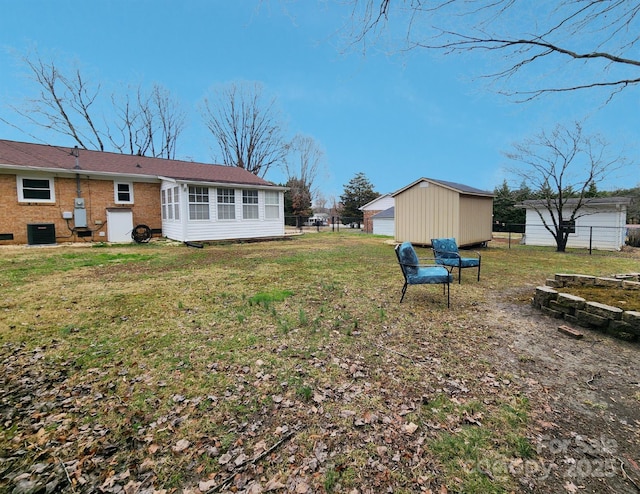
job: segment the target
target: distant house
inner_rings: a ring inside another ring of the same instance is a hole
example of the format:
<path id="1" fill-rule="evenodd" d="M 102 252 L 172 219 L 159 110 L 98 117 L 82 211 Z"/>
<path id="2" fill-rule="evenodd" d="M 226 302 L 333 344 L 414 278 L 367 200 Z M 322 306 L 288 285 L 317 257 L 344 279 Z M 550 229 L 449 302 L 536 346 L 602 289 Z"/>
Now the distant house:
<path id="1" fill-rule="evenodd" d="M 363 232 L 368 233 L 373 233 L 373 224 L 372 220 L 373 216 L 394 206 L 395 202 L 391 194 L 383 194 L 372 201 L 359 208 L 363 213 Z"/>
<path id="2" fill-rule="evenodd" d="M 378 213 L 372 217 L 373 229 L 373 233 L 377 235 L 381 235 L 393 237 L 395 236 L 395 207 L 390 207 L 388 209 Z"/>
<path id="3" fill-rule="evenodd" d="M 454 237 L 460 247 L 484 243 L 492 239 L 493 193 L 461 184 L 427 178 L 421 178 L 391 194 L 395 201 L 395 241 L 408 241 L 421 245 L 430 245 L 432 238 Z"/>
<path id="4" fill-rule="evenodd" d="M 240 168 L 95 151 L 73 148 L 0 140 L 0 244 L 39 244 L 80 241 L 132 242 L 131 233 L 135 226 L 145 224 L 154 234 L 180 241 L 198 241 L 276 237 L 284 235 L 284 187 L 279 187 Z"/>
<path id="5" fill-rule="evenodd" d="M 314 213 L 307 221 L 307 226 L 323 226 L 328 224 L 329 220 L 329 213 L 320 212 L 318 213 Z"/>
<path id="6" fill-rule="evenodd" d="M 589 198 L 584 200 L 585 204 L 579 209 L 579 216 L 574 223 L 566 225 L 570 232 L 568 237 L 567 248 L 591 248 L 601 250 L 620 250 L 624 245 L 627 232 L 626 219 L 627 209 L 631 202 L 631 198 L 621 197 L 610 197 L 606 198 Z M 548 225 L 553 225 L 550 213 L 545 208 L 545 201 L 539 200 L 527 200 L 518 205 L 526 210 L 525 234 L 522 243 L 527 245 L 542 246 L 557 246 L 552 234 L 544 226 L 544 222 Z M 568 199 L 563 214 L 563 218 L 568 218 L 576 204 L 577 199 Z"/>

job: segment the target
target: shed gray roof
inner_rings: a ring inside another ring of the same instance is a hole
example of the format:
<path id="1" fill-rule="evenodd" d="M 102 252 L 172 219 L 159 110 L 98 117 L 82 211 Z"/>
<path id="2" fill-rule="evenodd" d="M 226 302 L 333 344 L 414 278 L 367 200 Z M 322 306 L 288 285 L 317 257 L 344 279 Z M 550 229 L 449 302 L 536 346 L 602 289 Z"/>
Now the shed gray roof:
<path id="1" fill-rule="evenodd" d="M 376 214 L 371 217 L 374 219 L 394 219 L 395 217 L 395 207 L 391 207 L 387 209 Z"/>
<path id="2" fill-rule="evenodd" d="M 78 159 L 79 169 L 76 167 L 75 148 L 28 143 L 4 140 L 0 140 L 0 167 L 5 169 L 73 173 L 104 175 L 116 175 L 145 178 L 160 179 L 164 177 L 186 182 L 224 183 L 254 186 L 277 186 L 239 167 L 192 162 L 79 149 Z"/>
<path id="3" fill-rule="evenodd" d="M 391 195 L 394 197 L 399 194 L 421 182 L 428 182 L 448 188 L 463 194 L 474 195 L 486 197 L 494 197 L 493 193 L 465 185 L 453 182 L 433 179 L 423 177 L 404 187 L 398 190 Z"/>

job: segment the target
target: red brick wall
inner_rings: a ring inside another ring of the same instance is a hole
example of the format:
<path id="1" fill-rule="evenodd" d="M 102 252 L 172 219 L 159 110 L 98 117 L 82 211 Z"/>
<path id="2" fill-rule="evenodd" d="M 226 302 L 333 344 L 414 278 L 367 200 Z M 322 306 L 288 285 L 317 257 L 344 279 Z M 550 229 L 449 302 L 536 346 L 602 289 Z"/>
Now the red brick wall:
<path id="1" fill-rule="evenodd" d="M 377 214 L 381 212 L 382 211 L 375 210 L 377 211 L 369 211 L 365 210 L 363 213 L 363 231 L 366 233 L 373 233 L 373 226 L 372 217 Z"/>
<path id="2" fill-rule="evenodd" d="M 9 244 L 24 244 L 28 243 L 27 224 L 34 223 L 54 223 L 57 242 L 96 241 L 107 241 L 106 208 L 131 208 L 134 226 L 142 223 L 153 229 L 161 229 L 160 183 L 133 183 L 133 204 L 116 204 L 114 196 L 114 181 L 83 178 L 80 181 L 81 196 L 85 201 L 88 228 L 79 230 L 92 230 L 92 235 L 88 237 L 79 237 L 71 229 L 74 224 L 72 219 L 68 221 L 62 218 L 62 213 L 67 211 L 74 212 L 74 199 L 78 197 L 76 178 L 54 178 L 55 202 L 50 204 L 18 202 L 17 180 L 15 175 L 0 174 L 0 234 L 13 233 L 14 240 L 0 240 L 0 245 Z M 102 231 L 104 236 L 98 235 Z"/>

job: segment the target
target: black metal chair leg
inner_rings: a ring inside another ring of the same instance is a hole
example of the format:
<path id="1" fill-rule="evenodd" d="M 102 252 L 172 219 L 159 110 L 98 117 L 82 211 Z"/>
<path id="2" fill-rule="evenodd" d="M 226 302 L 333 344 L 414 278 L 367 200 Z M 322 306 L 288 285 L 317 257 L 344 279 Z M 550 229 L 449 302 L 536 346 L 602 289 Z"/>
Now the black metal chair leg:
<path id="1" fill-rule="evenodd" d="M 407 285 L 406 281 L 402 289 L 402 294 L 401 298 L 400 303 L 402 303 L 404 297 L 408 286 L 408 283 Z"/>

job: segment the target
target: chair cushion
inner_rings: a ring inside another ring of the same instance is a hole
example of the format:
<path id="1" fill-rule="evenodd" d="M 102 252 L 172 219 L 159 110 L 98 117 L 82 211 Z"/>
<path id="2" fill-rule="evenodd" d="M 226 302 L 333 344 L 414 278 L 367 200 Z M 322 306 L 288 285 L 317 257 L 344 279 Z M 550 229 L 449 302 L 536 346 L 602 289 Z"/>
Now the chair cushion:
<path id="1" fill-rule="evenodd" d="M 416 273 L 407 276 L 407 282 L 410 284 L 434 284 L 452 282 L 453 277 L 445 267 L 422 267 L 417 269 Z"/>
<path id="2" fill-rule="evenodd" d="M 458 249 L 457 244 L 455 238 L 443 238 L 439 239 L 432 239 L 432 246 L 435 252 L 437 257 L 452 258 L 457 257 Z"/>
<path id="3" fill-rule="evenodd" d="M 417 274 L 418 268 L 419 260 L 415 251 L 411 243 L 409 242 L 403 242 L 399 248 L 399 258 L 401 263 L 407 276 L 413 276 Z"/>
<path id="4" fill-rule="evenodd" d="M 459 258 L 459 262 L 457 258 L 440 258 L 436 259 L 436 263 L 440 264 L 454 267 L 458 267 L 459 265 L 463 268 L 470 267 L 477 267 L 480 261 L 476 258 Z"/>

